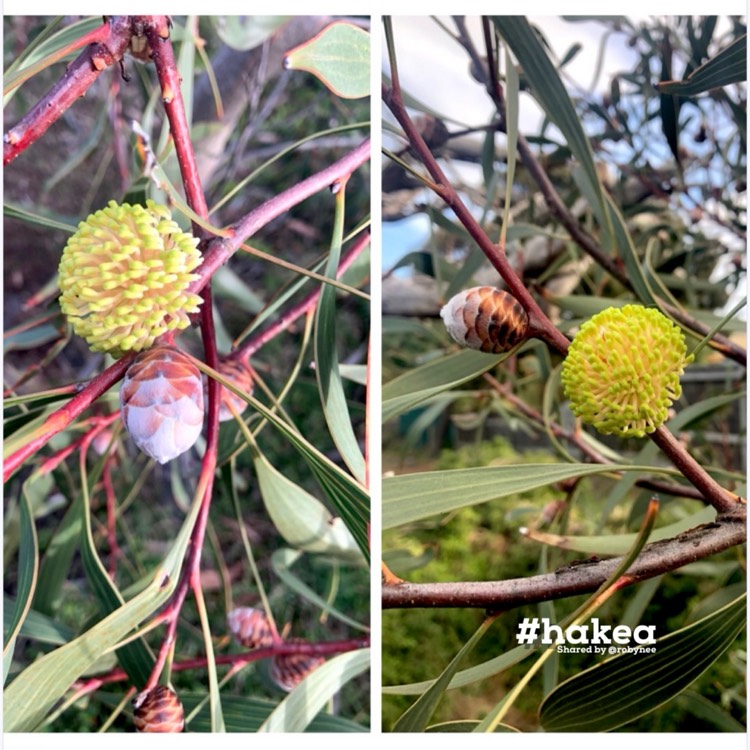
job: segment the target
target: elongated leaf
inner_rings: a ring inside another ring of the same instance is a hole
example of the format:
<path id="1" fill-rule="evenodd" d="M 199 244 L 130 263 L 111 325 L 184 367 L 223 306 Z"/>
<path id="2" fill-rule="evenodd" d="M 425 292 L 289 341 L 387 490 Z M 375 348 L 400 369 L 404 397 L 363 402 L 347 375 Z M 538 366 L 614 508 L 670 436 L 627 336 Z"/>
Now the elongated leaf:
<path id="1" fill-rule="evenodd" d="M 68 627 L 36 611 L 31 608 L 24 619 L 20 631 L 21 636 L 32 640 L 55 645 L 62 645 L 75 637 L 75 632 Z M 12 617 L 15 605 L 15 599 L 6 595 L 3 599 L 3 628 L 5 633 L 9 632 Z"/>
<path id="2" fill-rule="evenodd" d="M 657 88 L 660 92 L 683 96 L 695 96 L 713 89 L 741 82 L 747 80 L 747 35 L 743 34 L 711 59 L 693 71 L 686 80 L 657 83 Z"/>
<path id="3" fill-rule="evenodd" d="M 398 720 L 392 729 L 396 732 L 423 732 L 461 662 L 470 654 L 497 617 L 487 617 L 480 626 L 454 657 L 442 673 L 420 697 Z"/>
<path id="4" fill-rule="evenodd" d="M 12 662 L 16 639 L 23 623 L 30 609 L 37 580 L 39 565 L 38 543 L 31 505 L 27 495 L 24 490 L 20 503 L 20 534 L 16 597 L 8 629 L 4 632 L 3 667 L 3 684 L 6 680 Z"/>
<path id="5" fill-rule="evenodd" d="M 595 200 L 600 215 L 606 217 L 606 212 L 602 187 L 596 171 L 591 145 L 583 129 L 580 118 L 557 71 L 528 21 L 523 16 L 492 16 L 493 23 L 512 51 L 516 59 L 522 68 L 524 76 L 531 85 L 534 96 L 545 111 L 550 120 L 558 127 L 565 137 L 571 151 L 582 166 Z"/>
<path id="6" fill-rule="evenodd" d="M 367 670 L 370 665 L 370 649 L 362 649 L 337 655 L 319 667 L 306 677 L 274 710 L 258 730 L 260 732 L 302 732 L 313 720 L 330 698 L 343 688 L 350 681 Z"/>
<path id="7" fill-rule="evenodd" d="M 563 549 L 567 549 L 588 554 L 609 555 L 624 555 L 636 539 L 637 533 L 597 536 L 562 536 L 529 529 L 526 534 L 528 538 Z M 681 520 L 658 529 L 653 532 L 649 539 L 649 543 L 671 538 L 698 525 L 713 521 L 717 512 L 710 505 L 698 512 Z"/>
<path id="8" fill-rule="evenodd" d="M 299 551 L 287 549 L 278 549 L 272 555 L 271 561 L 274 570 L 278 576 L 290 589 L 322 610 L 327 612 L 340 621 L 358 630 L 367 631 L 368 627 L 354 620 L 332 606 L 303 582 L 292 572 L 291 568 L 302 555 Z"/>
<path id="9" fill-rule="evenodd" d="M 228 695 L 222 695 L 226 731 L 234 733 L 255 733 L 277 705 L 273 702 L 262 699 Z M 367 732 L 366 728 L 350 720 L 320 712 L 304 730 L 308 732 L 327 732 L 332 733 L 355 732 Z M 210 732 L 209 706 L 205 705 L 191 721 L 189 727 L 190 732 Z M 206 698 L 202 695 L 181 692 L 180 696 L 186 714 L 191 713 L 196 706 Z M 109 694 L 106 698 L 107 704 L 114 707 L 121 697 Z"/>
<path id="10" fill-rule="evenodd" d="M 222 385 L 245 400 L 280 432 L 307 462 L 319 483 L 356 540 L 365 557 L 369 562 L 369 539 L 368 535 L 369 513 L 369 496 L 365 488 L 328 459 L 264 404 L 241 390 L 199 360 L 190 360 L 203 372 L 220 381 Z"/>
<path id="11" fill-rule="evenodd" d="M 366 473 L 365 461 L 354 431 L 340 375 L 337 350 L 336 313 L 336 292 L 330 285 L 323 283 L 316 311 L 314 342 L 317 380 L 324 414 L 332 437 L 344 461 L 354 476 L 364 485 Z M 339 264 L 343 233 L 345 202 L 345 190 L 341 185 L 336 197 L 333 234 L 326 269 L 326 277 L 335 278 Z"/>
<path id="12" fill-rule="evenodd" d="M 124 638 L 129 632 L 155 612 L 167 601 L 174 591 L 190 537 L 201 504 L 196 502 L 162 564 L 152 577 L 151 582 L 143 591 L 121 606 L 77 638 L 33 662 L 5 689 L 3 706 L 4 728 L 6 732 L 34 731 L 44 719 L 49 710 L 60 700 L 71 684 L 83 674 L 116 643 Z"/>
<path id="13" fill-rule="evenodd" d="M 386 421 L 408 410 L 429 398 L 445 390 L 452 389 L 478 376 L 494 367 L 509 356 L 507 352 L 500 355 L 491 355 L 466 349 L 413 369 L 384 385 L 382 392 L 382 420 Z"/>
<path id="14" fill-rule="evenodd" d="M 320 552 L 356 560 L 362 560 L 361 554 L 353 537 L 341 520 L 334 518 L 324 505 L 298 485 L 285 477 L 262 456 L 255 458 L 255 467 L 259 482 L 264 505 L 276 528 L 288 544 L 300 550 L 311 552 Z"/>
<path id="15" fill-rule="evenodd" d="M 545 731 L 556 732 L 572 731 L 583 732 L 609 731 L 654 710 L 680 693 L 717 660 L 735 641 L 746 624 L 746 594 L 729 605 L 692 625 L 657 640 L 653 647 L 655 653 L 623 653 L 579 674 L 563 683 L 542 703 L 540 719 Z"/>
<path id="16" fill-rule="evenodd" d="M 383 529 L 388 529 L 460 508 L 520 493 L 567 479 L 614 471 L 637 472 L 658 472 L 675 473 L 671 470 L 651 467 L 613 464 L 607 465 L 577 464 L 528 464 L 520 465 L 426 472 L 384 478 L 383 483 L 383 510 L 382 519 Z"/>
<path id="17" fill-rule="evenodd" d="M 60 230 L 69 234 L 73 234 L 76 230 L 76 226 L 41 214 L 35 213 L 26 208 L 5 202 L 3 206 L 3 211 L 5 216 L 48 229 Z"/>
<path id="18" fill-rule="evenodd" d="M 358 98 L 370 96 L 370 34 L 356 25 L 344 22 L 334 22 L 311 40 L 288 52 L 283 63 L 287 69 L 305 70 L 315 75 L 334 93 L 343 98 Z"/>
<path id="19" fill-rule="evenodd" d="M 83 674 L 90 666 L 116 642 L 165 603 L 171 594 L 175 584 L 162 585 L 166 571 L 162 569 L 158 572 L 150 586 L 140 594 L 98 623 L 80 637 L 37 660 L 24 670 L 5 690 L 3 706 L 4 728 L 5 732 L 27 732 L 36 729 L 53 705 L 62 697 L 73 681 Z M 169 578 L 169 582 L 176 581 L 176 569 Z"/>

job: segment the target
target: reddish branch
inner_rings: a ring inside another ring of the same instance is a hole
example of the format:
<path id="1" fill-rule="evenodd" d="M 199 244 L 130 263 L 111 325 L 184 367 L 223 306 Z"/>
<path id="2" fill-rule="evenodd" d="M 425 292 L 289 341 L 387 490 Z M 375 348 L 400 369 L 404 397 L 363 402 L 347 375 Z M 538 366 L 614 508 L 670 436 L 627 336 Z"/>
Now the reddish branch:
<path id="1" fill-rule="evenodd" d="M 3 146 L 3 163 L 7 165 L 41 136 L 79 97 L 83 96 L 104 69 L 121 60 L 132 38 L 131 18 L 126 16 L 115 16 L 110 18 L 92 35 L 92 39 L 101 38 L 98 42 L 92 44 L 72 62 L 60 80 L 22 119 L 19 123 L 5 133 Z"/>
<path id="2" fill-rule="evenodd" d="M 618 567 L 622 558 L 614 558 L 604 561 L 588 561 L 571 564 L 552 573 L 504 581 L 432 583 L 404 583 L 382 587 L 382 608 L 419 608 L 446 607 L 483 608 L 493 610 L 506 610 L 526 605 L 595 592 Z M 744 507 L 736 507 L 734 514 L 717 517 L 715 522 L 697 527 L 674 538 L 647 545 L 627 573 L 628 583 L 636 583 L 672 571 L 745 542 L 746 538 L 746 512 Z"/>
<path id="3" fill-rule="evenodd" d="M 370 643 L 369 637 L 332 641 L 315 643 L 279 642 L 271 646 L 257 649 L 238 654 L 216 655 L 215 660 L 216 665 L 229 665 L 235 669 L 249 663 L 283 654 L 297 654 L 315 656 L 328 656 L 369 647 Z M 128 680 L 128 675 L 124 670 L 117 668 L 102 676 L 88 679 L 74 684 L 71 688 L 81 697 L 98 689 L 103 685 Z M 174 662 L 171 666 L 172 672 L 178 672 L 204 668 L 208 665 L 205 657 Z"/>

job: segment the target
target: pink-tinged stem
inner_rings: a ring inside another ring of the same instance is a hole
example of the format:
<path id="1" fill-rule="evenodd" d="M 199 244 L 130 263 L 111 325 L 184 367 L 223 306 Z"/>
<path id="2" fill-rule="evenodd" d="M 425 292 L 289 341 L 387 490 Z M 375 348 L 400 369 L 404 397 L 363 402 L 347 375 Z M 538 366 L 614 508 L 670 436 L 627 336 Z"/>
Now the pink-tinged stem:
<path id="1" fill-rule="evenodd" d="M 322 290 L 319 288 L 286 313 L 267 329 L 261 333 L 251 338 L 234 352 L 233 356 L 241 360 L 247 361 L 254 353 L 280 333 L 286 330 L 296 321 L 308 313 L 316 305 Z M 363 232 L 355 241 L 342 257 L 340 261 L 337 273 L 339 279 L 369 244 L 370 238 L 369 232 Z"/>
<path id="2" fill-rule="evenodd" d="M 339 180 L 350 175 L 370 159 L 370 140 L 366 140 L 344 157 L 328 167 L 283 191 L 251 211 L 239 221 L 229 227 L 227 231 L 230 236 L 214 239 L 209 242 L 201 265 L 197 271 L 201 276 L 189 286 L 188 291 L 197 293 L 202 289 L 216 270 L 227 261 L 252 234 L 294 206 L 318 192 L 327 188 Z"/>
<path id="3" fill-rule="evenodd" d="M 77 417 L 113 385 L 121 379 L 134 358 L 136 354 L 132 353 L 123 357 L 97 376 L 93 378 L 83 390 L 66 404 L 47 418 L 37 431 L 36 436 L 4 461 L 3 472 L 5 483 L 13 474 L 26 460 L 47 443 L 50 438 L 70 425 L 73 420 Z"/>
<path id="4" fill-rule="evenodd" d="M 91 41 L 95 41 L 72 62 L 62 77 L 42 99 L 13 127 L 5 133 L 3 147 L 3 164 L 7 165 L 41 136 L 79 97 L 83 96 L 104 69 L 120 60 L 128 47 L 132 35 L 131 26 L 131 16 L 113 16 L 101 27 L 90 33 Z"/>

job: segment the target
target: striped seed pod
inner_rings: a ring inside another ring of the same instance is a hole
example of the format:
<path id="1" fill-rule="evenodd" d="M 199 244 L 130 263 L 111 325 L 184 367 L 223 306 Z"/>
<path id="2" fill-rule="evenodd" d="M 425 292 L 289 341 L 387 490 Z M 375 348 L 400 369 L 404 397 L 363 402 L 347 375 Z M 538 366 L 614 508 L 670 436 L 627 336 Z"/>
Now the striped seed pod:
<path id="1" fill-rule="evenodd" d="M 237 607 L 227 614 L 227 620 L 230 631 L 237 641 L 243 646 L 250 649 L 265 647 L 273 644 L 273 636 L 268 618 L 264 612 L 258 609 L 247 607 Z"/>
<path id="2" fill-rule="evenodd" d="M 516 299 L 509 293 L 487 286 L 472 288 L 458 293 L 443 307 L 440 314 L 451 337 L 459 344 L 484 352 L 497 354 L 509 350 L 525 338 L 528 330 L 529 320 L 527 313 Z"/>
<path id="3" fill-rule="evenodd" d="M 218 372 L 242 391 L 251 396 L 253 390 L 253 381 L 252 372 L 248 364 L 232 357 L 221 359 L 217 368 Z M 222 386 L 220 391 L 221 397 L 219 412 L 219 422 L 232 420 L 233 416 L 228 404 L 231 404 L 237 414 L 241 414 L 247 407 L 247 403 L 231 391 Z"/>
<path id="4" fill-rule="evenodd" d="M 295 653 L 278 654 L 273 657 L 270 667 L 270 675 L 274 682 L 282 689 L 288 692 L 292 690 L 306 677 L 325 662 L 325 658 L 321 656 L 310 655 Z M 303 638 L 293 638 L 286 642 L 293 643 L 307 643 Z"/>
<path id="5" fill-rule="evenodd" d="M 133 701 L 134 713 L 134 722 L 137 732 L 150 733 L 173 733 L 182 732 L 184 728 L 184 712 L 183 707 L 175 692 L 165 685 L 158 685 L 153 688 L 139 693 Z"/>
<path id="6" fill-rule="evenodd" d="M 196 441 L 201 433 L 204 410 L 203 386 L 200 372 L 185 354 L 173 347 L 159 346 L 146 351 L 139 355 L 127 370 L 120 390 L 121 412 L 123 423 L 138 447 L 144 452 L 162 464 L 166 463 L 190 448 Z"/>

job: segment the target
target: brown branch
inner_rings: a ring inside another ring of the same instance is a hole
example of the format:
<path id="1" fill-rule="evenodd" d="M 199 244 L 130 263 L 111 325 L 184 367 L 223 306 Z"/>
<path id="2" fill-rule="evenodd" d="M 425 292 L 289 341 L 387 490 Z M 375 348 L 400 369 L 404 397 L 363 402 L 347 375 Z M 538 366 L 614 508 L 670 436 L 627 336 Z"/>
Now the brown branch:
<path id="1" fill-rule="evenodd" d="M 571 564 L 552 573 L 503 581 L 478 582 L 422 583 L 405 583 L 382 587 L 382 605 L 383 609 L 398 608 L 481 608 L 493 610 L 507 610 L 525 605 L 591 593 L 597 590 L 617 568 L 622 558 L 615 558 L 604 561 L 589 561 Z M 743 506 L 730 515 L 718 516 L 715 522 L 702 525 L 670 539 L 646 545 L 627 574 L 630 583 L 636 583 L 677 569 L 746 542 L 746 512 Z"/>

